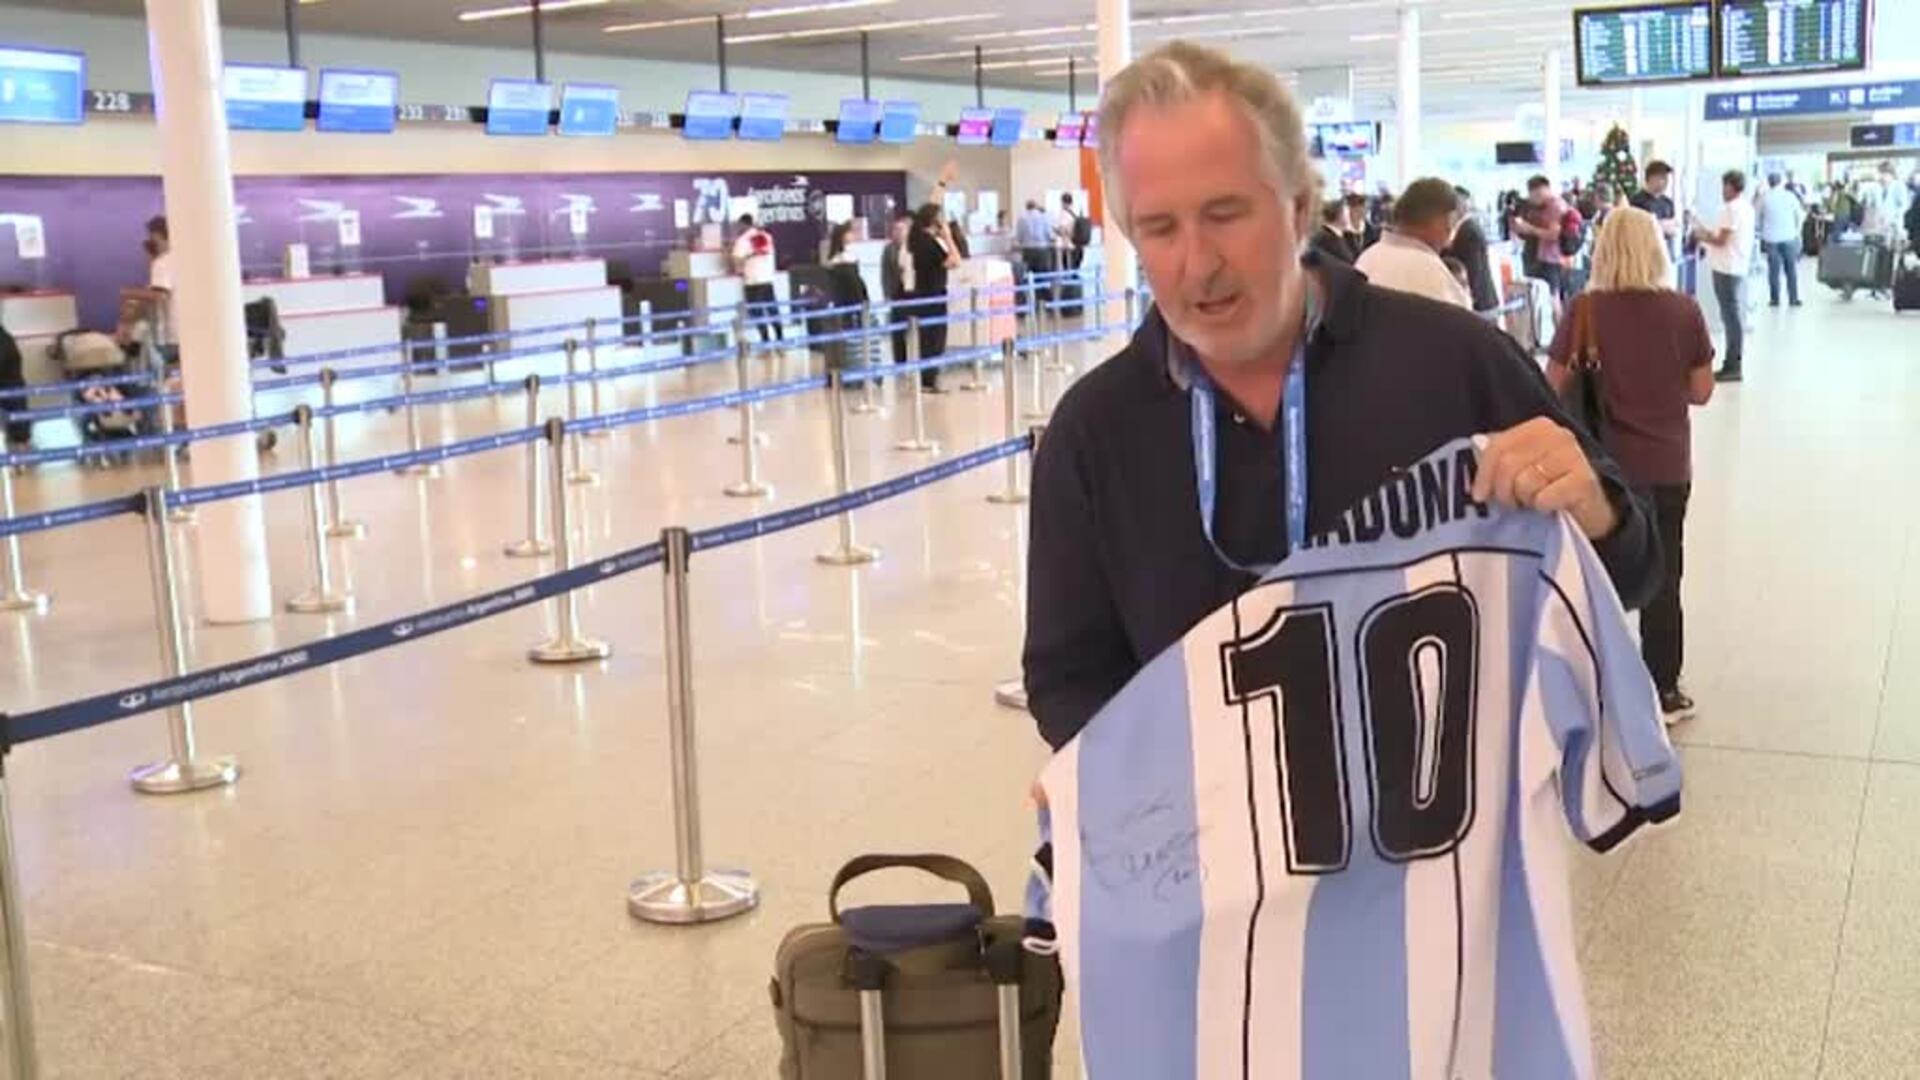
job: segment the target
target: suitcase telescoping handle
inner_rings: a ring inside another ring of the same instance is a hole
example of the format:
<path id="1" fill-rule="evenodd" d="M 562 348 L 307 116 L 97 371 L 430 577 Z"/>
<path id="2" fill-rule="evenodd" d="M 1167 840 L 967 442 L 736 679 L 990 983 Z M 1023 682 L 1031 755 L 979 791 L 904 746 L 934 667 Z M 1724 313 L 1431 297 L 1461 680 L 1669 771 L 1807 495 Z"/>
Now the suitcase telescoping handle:
<path id="1" fill-rule="evenodd" d="M 857 878 L 882 869 L 899 868 L 917 869 L 962 886 L 967 890 L 970 904 L 978 911 L 982 919 L 991 918 L 996 910 L 989 886 L 979 872 L 966 862 L 955 857 L 935 854 L 888 855 L 875 854 L 856 857 L 845 864 L 835 876 L 830 891 L 829 904 L 831 917 L 836 924 L 841 922 L 838 898 L 843 887 Z"/>

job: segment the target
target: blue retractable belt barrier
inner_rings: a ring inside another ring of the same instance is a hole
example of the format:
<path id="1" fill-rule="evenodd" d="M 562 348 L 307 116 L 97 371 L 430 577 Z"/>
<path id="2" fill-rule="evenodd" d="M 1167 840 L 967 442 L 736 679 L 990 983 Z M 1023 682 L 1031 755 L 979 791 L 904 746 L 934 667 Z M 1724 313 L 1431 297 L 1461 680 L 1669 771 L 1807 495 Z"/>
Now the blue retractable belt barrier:
<path id="1" fill-rule="evenodd" d="M 146 500 L 142 493 L 92 503 L 70 506 L 43 512 L 32 512 L 0 520 L 0 537 L 32 533 L 130 513 L 143 512 Z"/>
<path id="2" fill-rule="evenodd" d="M 856 385 L 870 381 L 884 381 L 888 379 L 931 370 L 939 370 L 996 356 L 1000 353 L 1000 345 L 992 344 L 963 349 L 916 362 L 847 369 L 841 374 L 845 385 Z"/>

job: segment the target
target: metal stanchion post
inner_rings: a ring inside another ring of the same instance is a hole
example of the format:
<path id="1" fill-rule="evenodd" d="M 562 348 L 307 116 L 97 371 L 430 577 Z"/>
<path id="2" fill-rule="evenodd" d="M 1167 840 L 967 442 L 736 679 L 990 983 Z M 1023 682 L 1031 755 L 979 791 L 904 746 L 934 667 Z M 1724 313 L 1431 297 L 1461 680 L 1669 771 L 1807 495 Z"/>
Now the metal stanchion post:
<path id="1" fill-rule="evenodd" d="M 744 391 L 750 388 L 751 347 L 748 340 L 748 318 L 744 302 L 736 316 L 735 334 L 739 354 L 737 373 L 738 390 Z M 750 436 L 757 445 L 764 446 L 769 442 L 766 433 L 754 427 Z M 749 436 L 739 431 L 727 436 L 728 445 L 739 445 Z M 753 411 L 758 406 L 742 405 L 743 410 Z"/>
<path id="2" fill-rule="evenodd" d="M 1051 373 L 1056 373 L 1066 370 L 1061 343 L 1058 338 L 1063 331 L 1066 315 L 1065 301 L 1063 296 L 1054 302 L 1056 306 L 1052 307 L 1048 321 L 1051 336 L 1055 338 L 1045 346 L 1046 357 L 1045 370 Z"/>
<path id="3" fill-rule="evenodd" d="M 557 664 L 604 659 L 611 655 L 611 647 L 607 642 L 582 635 L 580 627 L 576 590 L 569 590 L 556 597 L 556 615 L 557 631 L 554 637 L 530 650 L 529 658 L 536 663 Z M 561 448 L 566 438 L 565 421 L 556 418 L 547 420 L 546 435 L 551 472 L 550 482 L 551 510 L 558 571 L 575 569 L 575 557 Z"/>
<path id="4" fill-rule="evenodd" d="M 413 361 L 410 355 L 402 373 L 406 435 L 409 453 L 419 454 L 423 447 L 414 398 L 415 392 L 415 382 Z M 432 479 L 440 475 L 439 463 L 416 463 L 405 466 L 398 470 L 400 475 Z"/>
<path id="5" fill-rule="evenodd" d="M 44 614 L 50 603 L 48 595 L 28 589 L 25 583 L 20 538 L 16 533 L 0 539 L 0 612 L 30 611 Z M 11 518 L 16 514 L 12 466 L 0 465 L 0 517 Z"/>
<path id="6" fill-rule="evenodd" d="M 504 545 L 504 554 L 517 558 L 542 557 L 552 553 L 552 546 L 543 535 L 544 489 L 546 471 L 542 466 L 542 449 L 545 439 L 533 438 L 527 444 L 526 459 L 527 463 L 526 484 L 527 532 L 525 538 Z M 541 382 L 537 373 L 528 375 L 525 380 L 527 428 L 539 426 L 538 409 Z"/>
<path id="7" fill-rule="evenodd" d="M 0 755 L 0 936 L 0 967 L 4 967 L 4 1001 L 0 1001 L 0 1040 L 5 1042 L 9 1077 L 19 1080 L 36 1080 L 39 1075 L 29 972 L 28 942 L 24 929 L 25 898 L 19 887 L 10 806 L 10 791 L 6 780 L 4 755 Z"/>
<path id="8" fill-rule="evenodd" d="M 875 313 L 869 308 L 862 311 L 860 347 L 864 367 L 874 367 L 875 342 L 873 334 Z M 877 379 L 869 378 L 864 381 L 861 398 L 850 407 L 854 414 L 871 414 L 880 410 L 877 398 Z M 891 310 L 887 321 L 891 323 Z"/>
<path id="9" fill-rule="evenodd" d="M 323 501 L 323 482 L 315 481 L 307 486 L 307 518 L 313 585 L 287 601 L 285 605 L 287 611 L 298 614 L 327 614 L 350 610 L 353 604 L 351 593 L 336 591 L 333 585 Z M 316 458 L 311 408 L 303 403 L 295 409 L 294 418 L 299 435 L 302 467 L 303 471 L 313 471 Z"/>
<path id="10" fill-rule="evenodd" d="M 734 497 L 753 498 L 769 496 L 773 489 L 760 480 L 758 450 L 760 442 L 753 402 L 743 401 L 738 408 L 739 430 L 734 442 L 742 448 L 743 475 L 741 480 L 724 488 L 724 494 Z M 740 391 L 745 392 L 751 388 L 749 346 L 745 334 L 744 318 L 740 325 L 736 352 L 737 378 Z"/>
<path id="11" fill-rule="evenodd" d="M 969 341 L 975 347 L 985 344 L 991 335 L 991 320 L 983 321 L 980 316 L 979 305 L 979 287 L 975 285 L 968 288 L 968 313 L 970 330 Z M 984 377 L 984 358 L 976 358 L 972 364 L 968 381 L 960 384 L 957 389 L 967 392 L 982 392 L 990 388 Z"/>
<path id="12" fill-rule="evenodd" d="M 206 761 L 198 759 L 191 702 L 181 702 L 168 709 L 169 759 L 137 768 L 128 775 L 134 790 L 147 794 L 176 794 L 231 784 L 238 778 L 239 768 L 232 756 Z M 166 675 L 181 677 L 190 672 L 181 602 L 176 576 L 172 534 L 165 519 L 169 501 L 163 488 L 153 486 L 146 491 L 149 555 L 154 581 L 154 595 Z"/>
<path id="13" fill-rule="evenodd" d="M 338 477 L 330 477 L 325 484 L 328 514 L 327 536 L 339 538 L 356 538 L 364 536 L 366 532 L 364 523 L 347 519 L 343 510 Z M 329 471 L 338 466 L 336 418 L 332 411 L 335 405 L 334 390 L 336 374 L 332 368 L 323 368 L 319 375 L 319 383 L 322 389 L 324 409 L 327 413 L 324 422 L 324 458 Z"/>
<path id="14" fill-rule="evenodd" d="M 1018 397 L 1019 380 L 1017 376 L 1015 342 L 1008 340 L 1002 344 L 1004 398 L 1003 405 L 1006 438 L 1011 439 L 1018 435 L 1020 417 Z M 1022 484 L 1019 465 L 1020 455 L 1014 454 L 1006 457 L 1006 486 L 1004 490 L 990 494 L 987 499 L 994 504 L 1017 505 L 1029 501 Z"/>
<path id="15" fill-rule="evenodd" d="M 1026 349 L 1030 379 L 1030 390 L 1025 418 L 1029 420 L 1040 420 L 1046 417 L 1043 364 L 1044 344 L 1030 346 Z M 1044 314 L 1039 314 L 1035 321 L 1037 338 L 1044 338 L 1047 334 L 1047 320 Z M 1045 307 L 1041 306 L 1037 310 L 1044 313 Z"/>
<path id="16" fill-rule="evenodd" d="M 923 372 L 914 371 L 908 374 L 911 398 L 912 436 L 895 444 L 895 450 L 918 453 L 939 453 L 940 443 L 928 438 L 926 433 L 924 401 L 925 395 L 922 383 Z M 908 318 L 908 346 L 909 366 L 922 360 L 919 354 L 919 315 Z"/>
<path id="17" fill-rule="evenodd" d="M 663 532 L 664 647 L 667 676 L 672 787 L 674 804 L 676 863 L 674 871 L 649 873 L 634 882 L 628 894 L 628 913 L 643 921 L 673 924 L 696 924 L 722 920 L 752 910 L 759 902 L 759 886 L 745 870 L 709 869 L 704 865 L 696 757 L 688 580 L 691 538 L 685 529 L 675 527 Z"/>
<path id="18" fill-rule="evenodd" d="M 1130 336 L 1138 326 L 1139 322 L 1138 303 L 1139 299 L 1138 292 L 1134 287 L 1130 286 L 1125 289 L 1124 296 L 1124 310 L 1125 324 L 1122 329 L 1124 334 Z"/>
<path id="19" fill-rule="evenodd" d="M 837 494 L 843 496 L 851 490 L 851 452 L 846 430 L 846 407 L 842 371 L 831 371 L 829 375 L 829 408 Z M 839 515 L 839 541 L 836 547 L 817 554 L 817 561 L 827 565 L 850 566 L 875 562 L 880 555 L 876 549 L 859 545 L 856 541 L 853 516 L 850 508 Z"/>
<path id="20" fill-rule="evenodd" d="M 565 475 L 565 482 L 574 485 L 591 485 L 599 483 L 599 473 L 586 467 L 583 460 L 583 435 L 572 428 L 579 423 L 579 411 L 578 398 L 579 382 L 577 364 L 578 342 L 570 337 L 564 344 L 567 375 L 567 422 L 569 426 L 567 449 L 571 464 Z"/>
<path id="21" fill-rule="evenodd" d="M 588 318 L 586 322 L 586 343 L 590 381 L 590 392 L 591 414 L 596 419 L 603 415 L 602 398 L 602 382 L 598 360 L 597 318 Z M 585 433 L 586 437 L 596 439 L 603 439 L 611 436 L 611 428 L 598 428 Z"/>
<path id="22" fill-rule="evenodd" d="M 179 466 L 179 445 L 170 441 L 162 448 L 167 491 L 175 496 L 182 488 Z M 164 403 L 158 407 L 162 434 L 168 437 L 175 435 L 174 410 L 172 404 Z M 169 511 L 169 521 L 176 523 L 187 523 L 195 520 L 196 514 L 192 507 L 178 506 Z"/>

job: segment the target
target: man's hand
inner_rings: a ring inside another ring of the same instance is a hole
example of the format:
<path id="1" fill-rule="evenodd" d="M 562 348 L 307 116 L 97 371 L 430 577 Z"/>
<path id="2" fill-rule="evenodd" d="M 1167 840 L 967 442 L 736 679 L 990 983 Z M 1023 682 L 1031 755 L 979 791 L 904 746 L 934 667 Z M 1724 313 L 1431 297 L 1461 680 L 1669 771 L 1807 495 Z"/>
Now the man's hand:
<path id="1" fill-rule="evenodd" d="M 1483 449 L 1472 493 L 1475 500 L 1552 513 L 1567 511 L 1590 541 L 1603 539 L 1619 525 L 1619 517 L 1578 440 L 1571 431 L 1547 417 L 1538 417 L 1488 437 Z"/>

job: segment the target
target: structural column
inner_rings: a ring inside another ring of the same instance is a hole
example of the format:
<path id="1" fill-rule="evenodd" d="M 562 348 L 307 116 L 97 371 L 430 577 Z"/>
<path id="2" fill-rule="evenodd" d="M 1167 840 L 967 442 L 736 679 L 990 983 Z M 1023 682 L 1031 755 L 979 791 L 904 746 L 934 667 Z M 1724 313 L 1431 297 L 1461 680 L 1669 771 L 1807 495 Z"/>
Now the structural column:
<path id="1" fill-rule="evenodd" d="M 146 0 L 151 65 L 157 102 L 165 207 L 169 221 L 174 281 L 172 316 L 180 348 L 188 423 L 195 427 L 252 418 L 252 392 L 246 343 L 230 153 L 222 95 L 222 57 L 217 0 Z M 199 564 L 208 570 L 196 575 L 205 616 L 212 622 L 238 622 L 269 618 L 273 611 L 267 545 L 260 498 L 256 496 L 211 503 L 201 507 L 198 526 Z M 250 480 L 259 474 L 254 438 L 244 435 L 194 444 L 193 479 L 196 486 Z"/>
<path id="2" fill-rule="evenodd" d="M 1133 60 L 1131 25 L 1131 0 L 1097 0 L 1097 36 L 1099 81 L 1102 89 Z M 1112 201 L 1103 199 L 1102 240 L 1104 256 L 1104 275 L 1107 292 L 1118 295 L 1138 284 L 1133 246 L 1123 234 Z M 1099 136 L 1103 143 L 1116 137 L 1119 133 L 1102 131 Z M 1103 175 L 1101 183 L 1110 185 L 1110 179 Z"/>
<path id="3" fill-rule="evenodd" d="M 1562 137 L 1561 83 L 1562 71 L 1562 52 L 1558 49 L 1549 49 L 1546 54 L 1543 63 L 1544 87 L 1544 140 L 1542 173 L 1552 181 L 1557 191 L 1562 178 L 1559 149 Z"/>
<path id="4" fill-rule="evenodd" d="M 1405 7 L 1399 12 L 1397 62 L 1397 101 L 1398 187 L 1402 190 L 1420 176 L 1422 153 L 1421 138 L 1420 53 L 1421 13 L 1417 8 Z"/>

